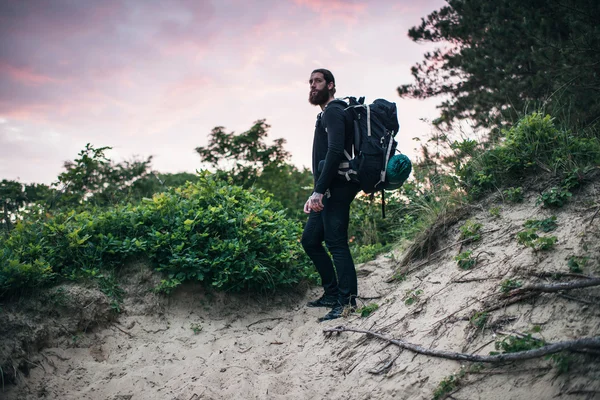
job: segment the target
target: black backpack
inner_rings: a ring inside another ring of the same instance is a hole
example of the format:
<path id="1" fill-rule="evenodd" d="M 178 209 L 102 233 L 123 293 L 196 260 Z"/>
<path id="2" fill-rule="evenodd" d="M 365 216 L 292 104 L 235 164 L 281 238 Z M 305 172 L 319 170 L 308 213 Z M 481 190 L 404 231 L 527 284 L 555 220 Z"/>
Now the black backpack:
<path id="1" fill-rule="evenodd" d="M 348 181 L 358 182 L 362 191 L 368 194 L 372 194 L 377 191 L 382 191 L 382 213 L 385 218 L 385 199 L 384 190 L 393 190 L 399 188 L 408 177 L 412 168 L 410 161 L 406 156 L 402 155 L 395 156 L 397 143 L 394 138 L 399 129 L 396 104 L 383 99 L 377 99 L 371 104 L 364 104 L 364 98 L 346 97 L 348 98 L 333 100 L 328 107 L 335 106 L 345 108 L 347 136 L 353 139 L 353 155 L 344 151 L 347 161 L 342 162 L 337 173 Z M 389 181 L 388 176 L 388 165 L 393 165 L 398 173 L 395 180 Z M 391 164 L 389 160 L 395 158 Z"/>

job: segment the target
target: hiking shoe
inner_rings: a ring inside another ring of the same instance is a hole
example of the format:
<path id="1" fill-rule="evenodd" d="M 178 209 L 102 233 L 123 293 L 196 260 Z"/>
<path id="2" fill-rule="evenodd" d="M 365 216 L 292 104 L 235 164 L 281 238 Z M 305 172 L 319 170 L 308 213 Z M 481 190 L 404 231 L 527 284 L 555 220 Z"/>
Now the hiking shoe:
<path id="1" fill-rule="evenodd" d="M 307 304 L 308 307 L 323 307 L 330 308 L 334 307 L 338 305 L 337 296 L 324 295 L 318 299 L 313 301 L 309 301 Z"/>
<path id="2" fill-rule="evenodd" d="M 346 311 L 347 310 L 351 311 L 350 312 L 354 311 L 355 307 L 341 305 L 338 303 L 335 307 L 334 306 L 330 312 L 329 312 L 324 316 L 318 319 L 319 322 L 336 319 L 345 316 L 347 316 Z"/>

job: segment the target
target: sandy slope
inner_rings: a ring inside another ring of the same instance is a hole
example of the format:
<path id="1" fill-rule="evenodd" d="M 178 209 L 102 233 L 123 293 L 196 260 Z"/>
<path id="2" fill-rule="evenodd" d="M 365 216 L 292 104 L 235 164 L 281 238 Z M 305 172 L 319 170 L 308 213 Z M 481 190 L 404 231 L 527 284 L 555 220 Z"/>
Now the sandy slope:
<path id="1" fill-rule="evenodd" d="M 353 332 L 325 337 L 322 329 L 342 325 L 376 331 L 428 347 L 467 353 L 486 354 L 494 350 L 494 341 L 511 332 L 530 333 L 535 325 L 541 329 L 532 335 L 550 342 L 600 335 L 600 291 L 598 287 L 568 291 L 569 299 L 552 292 L 490 312 L 485 329 L 477 329 L 467 318 L 491 305 L 502 281 L 509 279 L 525 282 L 557 282 L 531 276 L 543 272 L 568 272 L 567 259 L 573 255 L 590 257 L 583 273 L 600 276 L 600 215 L 591 220 L 599 205 L 600 182 L 576 196 L 566 208 L 551 212 L 535 206 L 535 194 L 520 205 L 510 205 L 490 200 L 472 211 L 469 219 L 483 224 L 481 242 L 458 245 L 461 221 L 440 234 L 442 252 L 437 253 L 426 263 L 418 260 L 409 266 L 413 270 L 404 281 L 390 280 L 401 256 L 393 253 L 358 267 L 360 294 L 381 307 L 366 319 L 354 314 L 344 319 L 319 324 L 316 319 L 326 311 L 304 307 L 305 301 L 320 294 L 318 288 L 264 299 L 220 294 L 207 296 L 201 288 L 189 285 L 164 301 L 142 292 L 136 282 L 129 282 L 130 296 L 118 321 L 74 336 L 54 339 L 38 355 L 31 355 L 30 364 L 37 364 L 27 378 L 21 377 L 17 386 L 8 386 L 0 397 L 9 399 L 295 399 L 430 399 L 441 381 L 460 371 L 462 363 L 415 354 Z M 453 399 L 600 399 L 600 359 L 599 355 L 573 355 L 570 372 L 558 375 L 552 360 L 541 359 L 485 369 L 466 375 L 453 393 Z M 560 239 L 553 250 L 537 253 L 516 243 L 515 235 L 529 218 L 543 218 L 556 214 L 559 228 L 550 234 Z M 453 256 L 470 249 L 480 262 L 470 272 L 458 269 Z M 501 207 L 501 218 L 490 216 L 489 208 Z M 404 302 L 409 296 L 416 300 L 410 306 Z"/>

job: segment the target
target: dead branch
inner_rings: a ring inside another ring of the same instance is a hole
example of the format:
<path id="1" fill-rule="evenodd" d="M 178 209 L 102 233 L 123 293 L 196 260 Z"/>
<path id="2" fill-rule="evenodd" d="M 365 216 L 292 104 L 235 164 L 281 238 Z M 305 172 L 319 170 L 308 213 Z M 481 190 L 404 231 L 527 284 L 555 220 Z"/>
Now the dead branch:
<path id="1" fill-rule="evenodd" d="M 530 274 L 530 276 L 534 276 L 540 278 L 550 278 L 571 277 L 589 279 L 595 279 L 599 277 L 588 275 L 575 273 L 553 272 L 544 272 L 542 273 L 536 273 Z"/>
<path id="2" fill-rule="evenodd" d="M 592 348 L 600 349 L 600 336 L 595 337 L 583 338 L 571 341 L 566 341 L 550 344 L 536 349 L 519 352 L 487 356 L 462 353 L 453 352 L 442 350 L 428 349 L 416 344 L 414 344 L 398 339 L 390 338 L 377 332 L 369 331 L 341 326 L 325 329 L 322 331 L 327 334 L 346 332 L 362 333 L 391 343 L 401 348 L 406 349 L 419 354 L 452 360 L 489 363 L 498 363 L 531 359 L 560 352 L 566 350 L 574 350 Z"/>
<path id="3" fill-rule="evenodd" d="M 281 317 L 276 317 L 274 318 L 266 318 L 258 320 L 248 325 L 247 324 L 247 328 L 249 328 L 254 325 L 264 322 L 271 321 L 281 320 L 285 319 Z"/>
<path id="4" fill-rule="evenodd" d="M 529 299 L 538 295 L 540 293 L 534 292 L 530 293 L 528 293 L 521 296 L 516 296 L 510 299 L 495 305 L 490 306 L 484 309 L 481 313 L 486 313 L 507 307 L 509 305 L 525 300 Z"/>
<path id="5" fill-rule="evenodd" d="M 594 306 L 600 305 L 600 302 L 596 301 L 596 302 L 586 300 L 564 294 L 560 293 L 562 294 L 558 294 L 558 296 L 564 298 L 575 301 L 590 305 L 596 305 Z"/>
<path id="6" fill-rule="evenodd" d="M 521 294 L 529 291 L 550 293 L 554 292 L 558 292 L 563 290 L 567 290 L 590 287 L 595 286 L 600 286 L 600 278 L 591 278 L 593 279 L 588 279 L 568 282 L 564 282 L 555 284 L 529 284 L 523 287 L 515 289 L 509 293 L 509 296 L 513 296 Z"/>

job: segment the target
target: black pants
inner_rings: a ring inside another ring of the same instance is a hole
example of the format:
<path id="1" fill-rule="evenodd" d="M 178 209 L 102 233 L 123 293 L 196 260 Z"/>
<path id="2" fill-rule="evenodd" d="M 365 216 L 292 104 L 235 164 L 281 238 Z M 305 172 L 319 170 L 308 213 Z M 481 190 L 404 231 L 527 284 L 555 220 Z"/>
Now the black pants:
<path id="1" fill-rule="evenodd" d="M 358 184 L 336 181 L 329 188 L 330 197 L 324 196 L 323 201 L 324 209 L 320 212 L 311 211 L 302 236 L 302 245 L 306 252 L 313 262 L 321 278 L 324 289 L 326 295 L 336 296 L 341 304 L 350 304 L 355 305 L 357 293 L 357 277 L 353 260 L 349 249 L 348 240 L 349 210 L 352 202 L 359 190 Z M 333 262 L 323 246 L 323 240 L 333 258 Z"/>

